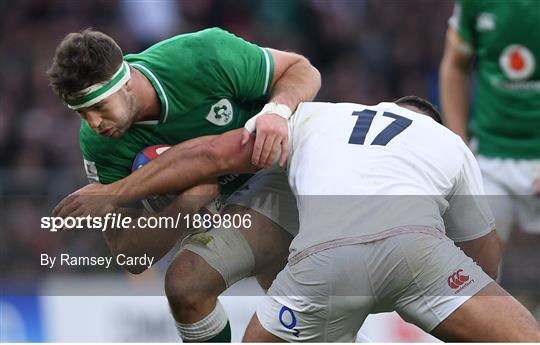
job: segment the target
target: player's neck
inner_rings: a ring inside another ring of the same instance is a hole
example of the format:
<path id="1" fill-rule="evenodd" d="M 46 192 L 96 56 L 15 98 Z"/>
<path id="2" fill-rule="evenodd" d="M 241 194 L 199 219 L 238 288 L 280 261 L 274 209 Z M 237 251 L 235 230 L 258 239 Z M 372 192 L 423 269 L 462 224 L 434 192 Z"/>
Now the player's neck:
<path id="1" fill-rule="evenodd" d="M 159 120 L 161 111 L 161 103 L 154 88 L 148 79 L 139 71 L 134 68 L 133 67 L 134 89 L 138 105 L 138 110 L 135 116 L 135 122 L 155 120 Z"/>

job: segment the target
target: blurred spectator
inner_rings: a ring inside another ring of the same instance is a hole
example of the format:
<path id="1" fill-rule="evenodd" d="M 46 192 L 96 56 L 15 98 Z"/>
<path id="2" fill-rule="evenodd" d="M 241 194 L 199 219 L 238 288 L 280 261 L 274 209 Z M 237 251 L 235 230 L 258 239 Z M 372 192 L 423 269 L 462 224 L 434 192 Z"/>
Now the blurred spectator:
<path id="1" fill-rule="evenodd" d="M 180 2 L 173 0 L 145 1 L 122 0 L 120 4 L 121 10 L 121 16 L 123 21 L 135 40 L 142 43 L 143 47 L 151 46 L 154 43 L 173 36 L 178 32 L 181 22 L 181 18 L 178 13 Z"/>

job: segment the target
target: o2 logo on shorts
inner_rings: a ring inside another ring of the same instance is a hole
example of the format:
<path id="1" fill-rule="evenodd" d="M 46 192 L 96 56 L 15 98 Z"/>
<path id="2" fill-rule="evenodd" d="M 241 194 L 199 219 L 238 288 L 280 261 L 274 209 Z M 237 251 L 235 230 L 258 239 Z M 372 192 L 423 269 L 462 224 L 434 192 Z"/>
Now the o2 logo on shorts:
<path id="1" fill-rule="evenodd" d="M 299 330 L 295 328 L 297 323 L 297 320 L 295 315 L 293 311 L 289 308 L 285 306 L 283 306 L 280 311 L 279 314 L 279 320 L 282 325 L 286 328 L 294 331 L 293 335 L 296 337 L 299 337 L 300 332 Z"/>

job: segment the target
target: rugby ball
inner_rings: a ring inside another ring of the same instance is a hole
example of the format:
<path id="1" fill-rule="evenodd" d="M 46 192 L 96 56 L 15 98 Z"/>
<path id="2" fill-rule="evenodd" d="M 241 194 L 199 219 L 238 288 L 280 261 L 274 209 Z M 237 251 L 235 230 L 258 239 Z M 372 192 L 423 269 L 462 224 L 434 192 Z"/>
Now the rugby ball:
<path id="1" fill-rule="evenodd" d="M 132 172 L 139 169 L 157 157 L 161 154 L 167 151 L 171 146 L 169 145 L 154 145 L 146 148 L 139 152 L 135 157 L 132 164 Z M 143 206 L 148 213 L 156 213 L 161 211 L 173 202 L 178 195 L 172 194 L 168 194 L 166 195 L 159 195 L 147 198 L 141 201 Z"/>
<path id="2" fill-rule="evenodd" d="M 137 170 L 161 154 L 168 150 L 172 146 L 168 145 L 154 145 L 146 148 L 138 153 L 133 161 L 132 167 L 132 171 Z"/>

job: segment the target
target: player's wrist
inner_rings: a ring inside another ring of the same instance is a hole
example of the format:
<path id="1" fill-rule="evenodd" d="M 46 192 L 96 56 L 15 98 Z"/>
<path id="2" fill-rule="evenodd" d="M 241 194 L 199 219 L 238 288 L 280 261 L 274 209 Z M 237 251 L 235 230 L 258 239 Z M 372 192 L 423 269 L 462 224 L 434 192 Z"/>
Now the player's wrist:
<path id="1" fill-rule="evenodd" d="M 268 114 L 274 114 L 279 116 L 287 120 L 292 116 L 292 111 L 290 107 L 285 104 L 273 102 L 268 102 L 262 109 L 262 110 L 246 122 L 244 128 L 251 133 L 255 132 L 256 126 L 256 121 L 258 117 Z"/>
<path id="2" fill-rule="evenodd" d="M 273 114 L 279 115 L 279 116 L 288 120 L 291 116 L 292 112 L 291 108 L 287 105 L 283 103 L 272 102 L 268 102 L 263 108 L 260 113 L 261 115 L 270 113 Z"/>
<path id="3" fill-rule="evenodd" d="M 118 206 L 129 204 L 140 199 L 136 192 L 136 188 L 128 188 L 122 179 L 118 181 L 104 186 L 108 195 L 114 198 L 115 202 Z"/>

